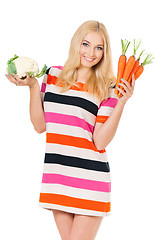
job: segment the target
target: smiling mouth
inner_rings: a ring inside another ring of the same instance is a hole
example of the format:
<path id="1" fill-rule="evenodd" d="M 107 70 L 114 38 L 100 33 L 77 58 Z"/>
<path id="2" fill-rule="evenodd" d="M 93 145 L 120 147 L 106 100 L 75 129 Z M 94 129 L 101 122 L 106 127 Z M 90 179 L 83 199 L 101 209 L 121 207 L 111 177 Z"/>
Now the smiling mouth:
<path id="1" fill-rule="evenodd" d="M 84 56 L 85 59 L 89 62 L 91 62 L 95 60 L 95 58 L 91 58 Z"/>

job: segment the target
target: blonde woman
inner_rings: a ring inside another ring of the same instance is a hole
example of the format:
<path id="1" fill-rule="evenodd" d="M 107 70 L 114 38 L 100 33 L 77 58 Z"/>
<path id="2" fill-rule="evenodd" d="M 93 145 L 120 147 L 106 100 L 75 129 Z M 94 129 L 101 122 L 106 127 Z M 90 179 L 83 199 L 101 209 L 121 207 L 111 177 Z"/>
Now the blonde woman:
<path id="1" fill-rule="evenodd" d="M 29 86 L 30 92 L 30 115 L 33 126 L 38 133 L 46 132 L 46 150 L 39 203 L 41 207 L 52 211 L 60 235 L 62 240 L 94 240 L 100 225 L 104 216 L 109 215 L 111 208 L 111 202 L 110 197 L 111 189 L 110 170 L 105 148 L 106 148 L 113 138 L 117 129 L 120 118 L 127 100 L 132 96 L 135 83 L 134 76 L 131 85 L 123 79 L 121 84 L 125 90 L 119 90 L 123 95 L 118 99 L 114 92 L 114 88 L 116 79 L 113 73 L 112 66 L 111 51 L 109 37 L 106 29 L 104 25 L 96 21 L 87 21 L 80 26 L 75 33 L 71 41 L 69 55 L 64 67 L 58 66 L 50 67 L 44 77 L 41 89 L 36 78 L 30 78 L 28 74 L 26 79 L 22 80 L 16 75 L 13 77 L 7 75 L 8 79 L 13 83 L 19 86 Z"/>

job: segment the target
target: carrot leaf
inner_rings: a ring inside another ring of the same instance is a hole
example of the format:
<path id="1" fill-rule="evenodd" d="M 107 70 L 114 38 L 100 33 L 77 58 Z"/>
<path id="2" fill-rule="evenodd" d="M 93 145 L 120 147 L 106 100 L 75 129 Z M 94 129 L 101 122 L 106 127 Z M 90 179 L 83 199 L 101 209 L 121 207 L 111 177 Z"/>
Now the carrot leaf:
<path id="1" fill-rule="evenodd" d="M 135 38 L 134 41 L 134 51 L 133 56 L 135 56 L 138 49 L 141 43 L 141 39 L 136 42 Z"/>
<path id="2" fill-rule="evenodd" d="M 125 54 L 129 46 L 130 42 L 127 40 L 126 39 L 124 40 L 121 39 L 122 51 L 122 55 L 126 55 Z"/>
<path id="3" fill-rule="evenodd" d="M 145 50 L 144 51 L 143 49 L 139 55 L 138 59 L 137 60 L 139 61 Z"/>
<path id="4" fill-rule="evenodd" d="M 152 60 L 155 58 L 151 56 L 153 55 L 152 54 L 148 54 L 144 60 L 141 64 L 142 66 L 153 63 Z"/>

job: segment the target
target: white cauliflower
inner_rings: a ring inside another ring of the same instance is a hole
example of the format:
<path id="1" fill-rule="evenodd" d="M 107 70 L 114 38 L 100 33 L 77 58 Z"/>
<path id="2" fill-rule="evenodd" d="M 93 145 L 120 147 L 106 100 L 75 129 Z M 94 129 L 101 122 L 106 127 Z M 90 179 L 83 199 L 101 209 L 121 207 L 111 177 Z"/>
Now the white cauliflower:
<path id="1" fill-rule="evenodd" d="M 39 70 L 38 65 L 36 61 L 30 58 L 26 57 L 20 57 L 16 55 L 15 54 L 13 59 L 12 57 L 7 63 L 8 65 L 7 69 L 7 73 L 10 73 L 11 75 L 16 74 L 21 78 L 25 78 L 26 76 L 26 72 L 28 72 L 31 78 L 32 77 L 39 77 L 43 76 L 46 73 L 47 67 L 45 64 L 41 72 L 39 74 Z"/>

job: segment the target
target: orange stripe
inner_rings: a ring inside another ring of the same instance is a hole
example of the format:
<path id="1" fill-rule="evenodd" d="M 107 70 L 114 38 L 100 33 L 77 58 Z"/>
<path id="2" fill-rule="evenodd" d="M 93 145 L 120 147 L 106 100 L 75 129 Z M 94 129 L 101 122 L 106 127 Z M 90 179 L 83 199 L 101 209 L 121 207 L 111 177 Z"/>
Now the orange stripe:
<path id="1" fill-rule="evenodd" d="M 76 85 L 78 86 L 74 85 L 69 89 L 75 90 L 82 91 L 88 91 L 88 89 L 84 83 L 78 82 L 74 84 L 78 84 Z M 57 77 L 55 76 L 51 76 L 53 75 L 48 74 L 47 80 L 47 84 L 51 85 L 50 84 L 56 85 L 57 81 Z M 60 86 L 61 87 L 64 85 L 61 83 Z"/>
<path id="2" fill-rule="evenodd" d="M 96 117 L 96 122 L 100 122 L 103 123 L 110 117 L 108 116 L 104 116 L 100 115 Z"/>
<path id="3" fill-rule="evenodd" d="M 47 79 L 47 84 L 51 85 L 49 84 L 55 84 L 57 81 L 57 77 L 55 76 L 51 76 L 49 73 Z"/>
<path id="4" fill-rule="evenodd" d="M 108 203 L 96 201 L 83 199 L 76 198 L 68 196 L 58 194 L 40 193 L 39 203 L 40 202 L 52 204 L 56 204 L 64 206 L 73 207 L 84 209 L 97 211 L 104 212 L 110 212 L 111 204 L 111 202 L 106 202 Z"/>
<path id="5" fill-rule="evenodd" d="M 105 150 L 98 151 L 93 142 L 88 140 L 84 138 L 77 137 L 71 136 L 60 134 L 50 133 L 46 133 L 46 142 L 48 143 L 52 143 L 65 145 L 70 146 L 81 148 L 93 150 L 97 152 L 105 152 Z"/>

